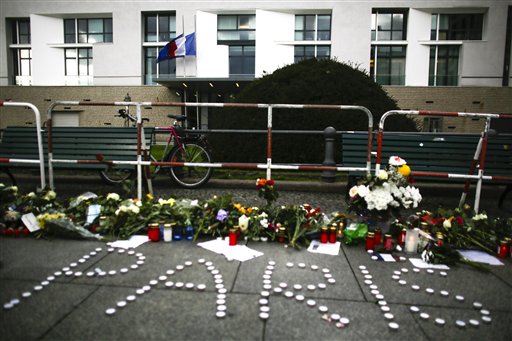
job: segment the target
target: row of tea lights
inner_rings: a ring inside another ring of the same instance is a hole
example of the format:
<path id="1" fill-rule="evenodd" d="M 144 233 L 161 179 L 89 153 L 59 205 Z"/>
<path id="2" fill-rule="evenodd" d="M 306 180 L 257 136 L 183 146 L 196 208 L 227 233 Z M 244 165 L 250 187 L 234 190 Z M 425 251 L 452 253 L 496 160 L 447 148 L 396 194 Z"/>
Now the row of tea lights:
<path id="1" fill-rule="evenodd" d="M 84 255 L 75 262 L 72 262 L 68 265 L 48 276 L 42 281 L 31 289 L 34 291 L 28 291 L 22 292 L 21 297 L 23 299 L 31 298 L 33 294 L 41 291 L 48 286 L 58 278 L 61 277 L 77 278 L 85 276 L 90 278 L 94 277 L 101 278 L 118 274 L 126 274 L 131 270 L 135 270 L 144 265 L 146 257 L 140 252 L 137 253 L 133 250 L 127 250 L 120 248 L 117 250 L 117 254 L 122 255 L 134 256 L 136 258 L 135 262 L 127 267 L 124 267 L 118 270 L 113 269 L 105 271 L 99 268 L 95 268 L 94 271 L 89 271 L 85 273 L 76 269 L 80 266 L 83 265 L 95 257 L 104 250 L 99 247 Z M 12 309 L 22 302 L 19 298 L 13 298 L 8 302 L 4 303 L 3 308 L 6 310 Z M 108 248 L 107 253 L 115 253 L 115 248 Z"/>
<path id="2" fill-rule="evenodd" d="M 304 286 L 300 284 L 289 285 L 285 282 L 282 282 L 277 285 L 272 286 L 272 276 L 276 265 L 275 261 L 270 260 L 267 265 L 263 277 L 263 291 L 261 291 L 259 301 L 260 309 L 259 318 L 266 321 L 270 316 L 269 300 L 271 295 L 283 295 L 289 299 L 295 298 L 296 302 L 305 302 L 308 307 L 315 307 L 318 303 L 312 299 L 307 299 L 302 293 L 303 288 L 309 292 L 313 292 L 317 289 L 323 290 L 327 288 L 327 284 L 323 282 L 316 284 L 308 284 Z M 325 305 L 318 305 L 318 312 L 323 314 L 322 319 L 335 323 L 336 327 L 343 328 L 349 324 L 350 320 L 346 317 L 344 317 L 337 313 L 333 313 L 327 315 L 329 308 Z M 330 285 L 334 285 L 336 281 L 328 268 L 322 268 L 321 271 L 326 282 Z M 320 268 L 316 265 L 311 265 L 309 270 L 317 272 Z M 307 265 L 301 262 L 296 265 L 300 269 L 306 269 Z M 286 262 L 286 268 L 294 268 L 295 264 L 292 262 Z"/>

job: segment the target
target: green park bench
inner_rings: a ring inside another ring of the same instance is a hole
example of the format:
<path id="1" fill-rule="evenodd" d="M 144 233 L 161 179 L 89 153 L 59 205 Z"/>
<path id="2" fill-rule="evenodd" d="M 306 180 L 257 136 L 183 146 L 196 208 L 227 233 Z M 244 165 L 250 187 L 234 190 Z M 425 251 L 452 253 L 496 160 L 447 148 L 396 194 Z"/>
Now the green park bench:
<path id="1" fill-rule="evenodd" d="M 384 132 L 382 145 L 381 168 L 385 168 L 390 156 L 399 156 L 407 161 L 413 172 L 415 180 L 457 182 L 464 183 L 466 179 L 441 177 L 439 173 L 460 174 L 468 175 L 480 136 L 479 134 L 430 133 Z M 491 134 L 488 139 L 484 171 L 484 175 L 512 177 L 512 134 Z M 342 132 L 342 166 L 347 167 L 365 167 L 367 158 L 367 132 Z M 497 185 L 507 185 L 499 200 L 499 206 L 501 207 L 506 196 L 512 189 L 512 182 L 508 179 L 501 179 L 494 181 L 487 181 L 486 184 Z M 363 173 L 351 172 L 348 178 L 348 188 L 350 188 Z M 377 141 L 375 133 L 372 139 L 372 150 L 377 151 Z M 418 172 L 437 173 L 437 176 L 417 175 Z M 375 155 L 372 155 L 372 170 L 375 169 Z M 478 169 L 476 167 L 473 175 L 477 175 Z"/>
<path id="2" fill-rule="evenodd" d="M 99 171 L 108 167 L 107 161 L 137 161 L 137 129 L 133 127 L 52 127 L 52 141 L 53 159 L 82 160 L 91 160 L 93 163 L 60 163 L 53 162 L 53 169 L 90 170 L 95 170 Z M 3 129 L 0 145 L 0 159 L 24 159 L 35 160 L 39 159 L 36 130 L 34 127 L 17 127 L 13 126 Z M 0 162 L 0 166 L 9 176 L 15 185 L 16 182 L 11 170 L 17 168 L 39 168 L 39 163 Z M 44 129 L 42 136 L 45 164 L 47 167 L 48 153 L 48 130 Z M 153 128 L 145 128 L 146 145 L 150 145 Z M 116 165 L 115 167 L 120 168 L 124 167 L 134 169 L 132 165 Z M 93 162 L 101 159 L 105 163 L 95 163 Z"/>

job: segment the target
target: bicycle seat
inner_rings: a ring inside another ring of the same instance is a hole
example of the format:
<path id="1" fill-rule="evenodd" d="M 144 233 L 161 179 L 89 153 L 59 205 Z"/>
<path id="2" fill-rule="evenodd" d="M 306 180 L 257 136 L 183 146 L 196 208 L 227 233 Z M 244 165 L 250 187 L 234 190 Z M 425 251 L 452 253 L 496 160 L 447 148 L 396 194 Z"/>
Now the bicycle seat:
<path id="1" fill-rule="evenodd" d="M 186 120 L 187 118 L 186 116 L 182 115 L 178 115 L 168 114 L 167 116 L 170 118 L 172 118 L 178 121 L 178 122 L 182 122 Z"/>

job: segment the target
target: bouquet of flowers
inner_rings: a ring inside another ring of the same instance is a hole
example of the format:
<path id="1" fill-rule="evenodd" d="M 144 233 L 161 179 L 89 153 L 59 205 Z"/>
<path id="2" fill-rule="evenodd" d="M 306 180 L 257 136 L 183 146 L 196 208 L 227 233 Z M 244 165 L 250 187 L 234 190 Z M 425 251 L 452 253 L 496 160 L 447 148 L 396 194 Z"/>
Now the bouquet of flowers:
<path id="1" fill-rule="evenodd" d="M 258 197 L 263 198 L 267 201 L 267 206 L 270 207 L 274 201 L 276 201 L 278 197 L 278 193 L 275 188 L 275 180 L 257 179 L 256 184 L 256 188 L 258 192 Z"/>
<path id="2" fill-rule="evenodd" d="M 352 187 L 349 192 L 349 210 L 363 216 L 369 216 L 367 215 L 382 217 L 399 216 L 400 209 L 407 209 L 416 208 L 422 199 L 421 195 L 418 189 L 409 184 L 409 179 L 411 171 L 405 160 L 397 156 L 391 156 L 389 160 L 387 169 L 379 171 L 377 175 L 369 175 L 365 178 L 359 184 Z"/>

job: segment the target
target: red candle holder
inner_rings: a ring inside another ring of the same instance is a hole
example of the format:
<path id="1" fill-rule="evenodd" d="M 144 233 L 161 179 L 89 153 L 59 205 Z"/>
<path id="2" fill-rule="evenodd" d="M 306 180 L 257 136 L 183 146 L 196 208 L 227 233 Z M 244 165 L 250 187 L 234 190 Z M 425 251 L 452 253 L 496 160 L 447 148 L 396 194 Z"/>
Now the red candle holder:
<path id="1" fill-rule="evenodd" d="M 391 235 L 389 234 L 385 234 L 384 242 L 384 246 L 387 251 L 391 251 L 393 248 L 393 239 Z"/>
<path id="2" fill-rule="evenodd" d="M 238 235 L 237 230 L 230 230 L 229 235 L 229 245 L 232 246 L 237 245 L 237 239 Z"/>
<path id="3" fill-rule="evenodd" d="M 329 231 L 329 243 L 336 243 L 337 241 L 337 228 L 335 227 L 331 227 Z"/>
<path id="4" fill-rule="evenodd" d="M 406 236 L 406 231 L 407 231 L 404 227 L 401 232 L 398 239 L 398 243 L 402 248 L 405 244 Z"/>
<path id="5" fill-rule="evenodd" d="M 507 241 L 503 240 L 499 242 L 501 243 L 500 244 L 498 248 L 498 257 L 501 258 L 505 258 L 509 256 L 509 247 Z"/>
<path id="6" fill-rule="evenodd" d="M 375 242 L 375 237 L 373 232 L 368 232 L 366 239 L 366 251 L 373 250 L 374 250 Z"/>
<path id="7" fill-rule="evenodd" d="M 320 243 L 327 243 L 328 241 L 328 231 L 327 227 L 322 227 L 320 233 Z"/>
<path id="8" fill-rule="evenodd" d="M 154 242 L 158 242 L 160 238 L 160 229 L 158 224 L 153 223 L 148 225 L 148 237 L 150 241 Z"/>
<path id="9" fill-rule="evenodd" d="M 374 232 L 374 245 L 376 246 L 381 244 L 382 240 L 382 230 L 380 228 L 376 228 Z"/>

